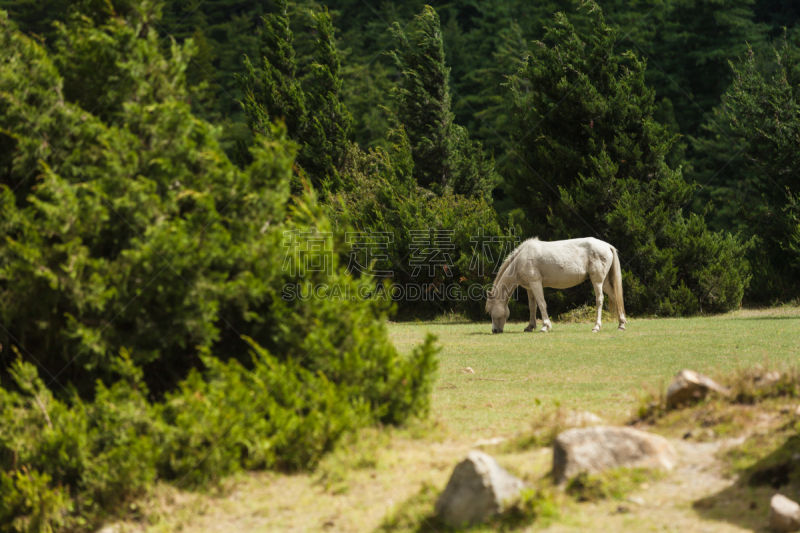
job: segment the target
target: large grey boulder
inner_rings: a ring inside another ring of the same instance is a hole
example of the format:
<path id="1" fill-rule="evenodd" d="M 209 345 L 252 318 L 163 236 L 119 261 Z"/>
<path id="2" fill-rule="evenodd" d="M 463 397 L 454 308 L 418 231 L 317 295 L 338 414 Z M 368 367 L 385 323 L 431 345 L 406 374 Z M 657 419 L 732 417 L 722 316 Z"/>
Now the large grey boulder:
<path id="1" fill-rule="evenodd" d="M 800 530 L 800 506 L 799 504 L 780 494 L 775 494 L 772 498 L 770 503 L 769 520 L 769 526 L 772 530 L 782 532 L 792 532 Z"/>
<path id="2" fill-rule="evenodd" d="M 672 445 L 663 437 L 631 428 L 621 427 L 598 426 L 586 428 L 572 429 L 559 434 L 554 443 L 553 454 L 553 474 L 556 482 L 561 485 L 581 472 L 597 473 L 610 469 L 622 467 L 633 467 L 671 470 L 677 461 L 676 453 Z"/>
<path id="3" fill-rule="evenodd" d="M 502 512 L 508 504 L 517 498 L 521 489 L 525 486 L 524 482 L 500 467 L 492 457 L 480 451 L 473 450 L 468 453 L 467 458 L 456 466 L 445 489 L 436 502 L 435 509 L 438 516 L 447 524 L 455 527 L 482 522 L 491 515 Z"/>
<path id="4" fill-rule="evenodd" d="M 684 369 L 679 372 L 668 387 L 666 403 L 668 408 L 672 408 L 690 402 L 697 401 L 705 397 L 710 390 L 724 395 L 728 394 L 729 390 L 710 378 L 688 369 Z"/>

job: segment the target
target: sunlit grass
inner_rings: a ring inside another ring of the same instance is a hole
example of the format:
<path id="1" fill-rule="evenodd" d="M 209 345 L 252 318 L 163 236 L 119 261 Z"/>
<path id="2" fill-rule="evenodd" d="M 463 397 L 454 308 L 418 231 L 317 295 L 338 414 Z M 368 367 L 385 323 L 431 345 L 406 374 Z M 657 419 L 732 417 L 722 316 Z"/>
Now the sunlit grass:
<path id="1" fill-rule="evenodd" d="M 527 428 L 537 412 L 559 403 L 566 408 L 590 410 L 612 421 L 618 421 L 634 414 L 638 392 L 643 390 L 643 384 L 665 386 L 674 374 L 683 368 L 714 374 L 723 371 L 767 362 L 777 369 L 800 360 L 800 307 L 786 307 L 759 311 L 744 310 L 720 316 L 679 319 L 630 319 L 627 332 L 617 332 L 615 323 L 607 321 L 599 334 L 591 334 L 592 323 L 567 324 L 556 323 L 550 333 L 524 333 L 525 322 L 508 324 L 504 334 L 492 335 L 490 323 L 398 323 L 389 326 L 392 339 L 403 352 L 422 341 L 427 330 L 437 335 L 443 348 L 440 358 L 440 370 L 433 396 L 433 415 L 447 422 L 451 429 L 467 438 L 481 438 L 514 434 Z M 471 367 L 475 373 L 464 372 L 465 367 Z"/>

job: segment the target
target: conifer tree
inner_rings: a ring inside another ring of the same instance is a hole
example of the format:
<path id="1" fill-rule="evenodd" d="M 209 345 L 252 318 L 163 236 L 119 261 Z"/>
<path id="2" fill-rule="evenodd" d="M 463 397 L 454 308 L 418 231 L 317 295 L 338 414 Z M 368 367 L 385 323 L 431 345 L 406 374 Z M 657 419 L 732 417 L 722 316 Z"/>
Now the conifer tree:
<path id="1" fill-rule="evenodd" d="M 306 90 L 298 76 L 292 32 L 290 28 L 287 1 L 278 1 L 278 11 L 265 17 L 260 52 L 262 63 L 259 73 L 248 59 L 244 59 L 247 74 L 239 78 L 244 96 L 242 104 L 254 134 L 268 136 L 273 121 L 284 120 L 291 139 L 301 146 L 297 164 L 316 187 L 336 189 L 345 186 L 339 174 L 347 149 L 352 127 L 352 118 L 339 97 L 341 86 L 338 55 L 333 38 L 333 28 L 329 14 L 325 11 L 312 15 L 317 33 L 316 60 L 312 66 L 315 75 L 313 85 Z M 300 186 L 296 182 L 295 191 Z"/>
<path id="2" fill-rule="evenodd" d="M 751 50 L 742 65 L 734 69 L 734 83 L 726 96 L 724 108 L 731 117 L 731 126 L 736 140 L 744 149 L 744 160 L 752 178 L 750 184 L 756 194 L 740 214 L 759 238 L 760 264 L 758 297 L 765 300 L 796 298 L 800 293 L 800 182 L 798 175 L 800 171 L 800 81 L 800 50 L 784 36 L 782 47 L 776 52 L 772 75 L 762 74 L 766 70 Z"/>
<path id="3" fill-rule="evenodd" d="M 333 27 L 330 15 L 326 10 L 311 14 L 317 35 L 316 60 L 312 65 L 314 73 L 314 85 L 311 95 L 312 112 L 308 116 L 312 123 L 312 130 L 307 143 L 307 167 L 310 172 L 329 177 L 329 187 L 337 189 L 346 186 L 339 175 L 350 141 L 353 119 L 348 109 L 340 99 L 342 84 L 338 54 L 333 38 Z"/>
<path id="4" fill-rule="evenodd" d="M 428 5 L 417 18 L 418 27 L 413 46 L 397 22 L 391 29 L 398 49 L 390 53 L 403 77 L 400 85 L 395 92 L 397 107 L 396 119 L 406 130 L 412 149 L 414 164 L 414 177 L 419 185 L 441 195 L 450 191 L 469 196 L 484 195 L 488 197 L 497 180 L 492 161 L 484 157 L 482 145 L 470 140 L 466 130 L 453 122 L 449 84 L 449 69 L 446 65 L 439 15 Z"/>
<path id="5" fill-rule="evenodd" d="M 645 85 L 646 63 L 631 53 L 620 54 L 614 51 L 619 32 L 605 23 L 601 10 L 593 0 L 585 0 L 582 5 L 588 9 L 592 20 L 586 35 L 579 34 L 563 14 L 556 15 L 556 25 L 545 35 L 551 47 L 540 42 L 511 81 L 514 102 L 516 155 L 510 180 L 519 206 L 525 212 L 532 233 L 548 240 L 593 236 L 608 241 L 619 249 L 625 273 L 626 306 L 633 312 L 684 314 L 704 310 L 722 311 L 739 306 L 748 277 L 747 262 L 741 257 L 746 247 L 733 237 L 710 232 L 700 216 L 683 217 L 682 211 L 695 189 L 684 181 L 680 169 L 670 169 L 664 161 L 676 136 L 654 121 L 654 91 Z"/>

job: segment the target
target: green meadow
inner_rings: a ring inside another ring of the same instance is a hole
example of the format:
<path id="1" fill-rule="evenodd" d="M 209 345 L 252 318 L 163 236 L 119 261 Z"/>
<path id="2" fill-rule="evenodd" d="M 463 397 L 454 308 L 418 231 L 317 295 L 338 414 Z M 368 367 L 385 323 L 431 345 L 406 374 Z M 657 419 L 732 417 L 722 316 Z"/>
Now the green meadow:
<path id="1" fill-rule="evenodd" d="M 433 396 L 433 414 L 457 432 L 469 437 L 484 438 L 525 430 L 538 409 L 553 407 L 557 403 L 569 409 L 589 410 L 611 420 L 620 420 L 633 414 L 639 395 L 654 388 L 665 388 L 674 374 L 686 367 L 710 375 L 759 364 L 780 369 L 800 360 L 800 307 L 787 307 L 764 310 L 742 310 L 718 316 L 669 319 L 631 319 L 626 332 L 618 332 L 614 322 L 605 322 L 600 333 L 591 334 L 592 322 L 564 324 L 557 322 L 549 333 L 523 332 L 526 322 L 510 323 L 502 334 L 492 335 L 490 322 L 412 323 L 390 323 L 390 337 L 400 350 L 407 351 L 422 340 L 428 331 L 436 334 L 442 347 L 438 377 Z M 464 370 L 468 367 L 474 370 L 474 374 Z"/>

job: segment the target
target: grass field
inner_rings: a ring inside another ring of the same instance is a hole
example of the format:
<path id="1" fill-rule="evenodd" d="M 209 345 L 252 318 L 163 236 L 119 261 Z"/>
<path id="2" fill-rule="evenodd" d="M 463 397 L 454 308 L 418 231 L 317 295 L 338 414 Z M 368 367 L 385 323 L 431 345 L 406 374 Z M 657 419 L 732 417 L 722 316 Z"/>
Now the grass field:
<path id="1" fill-rule="evenodd" d="M 246 474 L 230 480 L 221 496 L 177 492 L 164 485 L 145 503 L 151 525 L 120 530 L 162 532 L 181 530 L 189 533 L 278 531 L 403 532 L 435 531 L 425 521 L 430 514 L 436 494 L 444 487 L 456 463 L 481 439 L 516 436 L 530 431 L 531 423 L 546 412 L 552 413 L 556 402 L 568 409 L 593 411 L 612 423 L 626 422 L 638 405 L 638 396 L 648 389 L 663 387 L 683 367 L 713 375 L 758 364 L 780 369 L 800 363 L 800 306 L 762 310 L 743 310 L 721 316 L 684 319 L 632 319 L 626 332 L 617 332 L 615 323 L 606 323 L 600 334 L 591 334 L 592 323 L 555 323 L 551 333 L 522 333 L 525 323 L 510 323 L 502 335 L 491 335 L 489 323 L 441 322 L 389 324 L 390 335 L 400 350 L 407 352 L 430 331 L 437 335 L 442 349 L 430 420 L 399 429 L 368 430 L 342 444 L 314 473 L 287 475 L 269 472 Z M 771 488 L 731 489 L 712 450 L 690 457 L 704 446 L 679 449 L 689 462 L 667 479 L 637 492 L 648 504 L 620 515 L 617 501 L 567 505 L 553 524 L 539 521 L 518 531 L 546 528 L 548 532 L 619 531 L 701 531 L 719 533 L 750 531 L 763 527 Z M 534 484 L 546 476 L 551 460 L 550 449 L 517 449 L 489 448 L 501 465 Z M 786 400 L 774 400 L 771 414 L 753 414 L 754 420 L 766 416 L 763 434 L 768 436 L 782 423 L 777 412 Z M 696 422 L 679 418 L 670 428 L 652 428 L 671 437 L 680 436 Z M 696 509 L 692 503 L 707 497 L 717 503 L 715 508 Z"/>
<path id="2" fill-rule="evenodd" d="M 778 369 L 788 364 L 800 362 L 800 307 L 786 307 L 757 311 L 743 310 L 721 316 L 680 319 L 631 320 L 626 332 L 617 332 L 615 323 L 605 323 L 601 333 L 591 334 L 592 323 L 556 324 L 550 333 L 522 332 L 527 323 L 508 324 L 503 334 L 492 335 L 489 321 L 482 323 L 399 323 L 390 325 L 391 337 L 400 350 L 407 351 L 430 331 L 437 335 L 443 348 L 440 360 L 440 372 L 433 398 L 434 416 L 445 421 L 452 430 L 473 439 L 512 433 L 525 428 L 537 411 L 537 398 L 544 408 L 552 407 L 555 402 L 572 409 L 586 409 L 614 421 L 628 417 L 644 387 L 664 387 L 677 371 L 688 368 L 711 375 L 755 364 L 767 364 Z M 474 369 L 474 375 L 463 370 L 467 367 Z"/>

